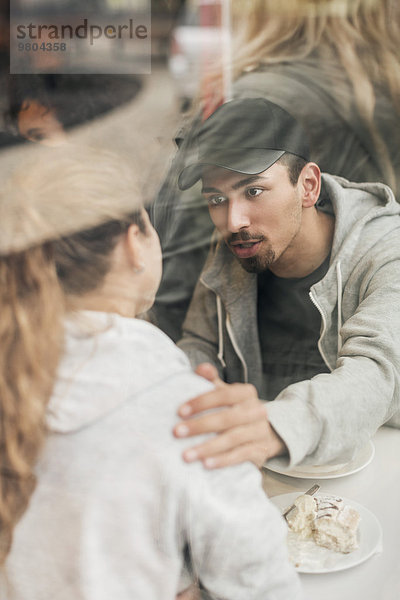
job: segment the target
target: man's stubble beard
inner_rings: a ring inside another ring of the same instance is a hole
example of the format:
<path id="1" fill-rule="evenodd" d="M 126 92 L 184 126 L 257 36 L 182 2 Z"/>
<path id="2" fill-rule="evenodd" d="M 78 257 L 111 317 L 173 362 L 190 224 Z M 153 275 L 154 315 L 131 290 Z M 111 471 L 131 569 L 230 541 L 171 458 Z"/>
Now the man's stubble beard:
<path id="1" fill-rule="evenodd" d="M 275 252 L 270 247 L 262 255 L 258 255 L 245 259 L 239 259 L 236 257 L 241 266 L 248 272 L 258 274 L 265 272 L 275 261 Z"/>
<path id="2" fill-rule="evenodd" d="M 263 235 L 256 232 L 243 231 L 241 232 L 232 234 L 224 240 L 226 244 L 233 254 L 235 258 L 246 271 L 250 273 L 261 273 L 267 270 L 271 264 L 275 263 L 276 253 L 270 246 L 269 242 Z M 262 244 L 266 244 L 267 248 L 265 250 L 261 249 L 261 254 L 260 252 L 256 255 L 252 257 L 244 259 L 239 258 L 233 251 L 230 245 L 231 242 L 246 242 L 250 240 L 259 240 Z"/>
<path id="3" fill-rule="evenodd" d="M 268 270 L 286 251 L 292 247 L 300 231 L 302 220 L 302 207 L 301 198 L 297 191 L 296 193 L 299 200 L 288 215 L 288 222 L 291 226 L 292 232 L 292 236 L 284 251 L 279 253 L 278 258 L 275 251 L 271 246 L 267 238 L 260 233 L 245 231 L 232 235 L 224 241 L 229 245 L 229 241 L 241 241 L 245 242 L 249 240 L 259 239 L 262 243 L 266 244 L 266 248 L 261 250 L 258 254 L 250 258 L 245 259 L 241 259 L 234 255 L 239 264 L 248 272 L 258 274 L 262 273 Z"/>

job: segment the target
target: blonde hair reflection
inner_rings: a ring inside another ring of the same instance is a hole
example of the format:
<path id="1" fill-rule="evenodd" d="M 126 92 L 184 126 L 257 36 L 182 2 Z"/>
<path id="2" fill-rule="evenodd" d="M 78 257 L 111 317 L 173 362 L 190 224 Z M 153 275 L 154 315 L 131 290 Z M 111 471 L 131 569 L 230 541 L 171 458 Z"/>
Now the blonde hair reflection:
<path id="1" fill-rule="evenodd" d="M 317 69 L 318 83 L 330 96 L 334 95 L 340 109 L 349 115 L 353 101 L 359 117 L 370 133 L 377 150 L 384 181 L 396 189 L 396 180 L 387 146 L 374 123 L 374 113 L 376 101 L 375 90 L 379 88 L 390 98 L 395 110 L 400 114 L 400 7 L 397 0 L 280 0 L 231 0 L 233 31 L 233 51 L 232 68 L 234 79 L 249 71 L 280 63 L 299 63 L 299 77 L 301 77 L 301 60 Z M 216 68 L 206 87 L 216 90 L 214 99 L 208 98 L 209 111 L 220 102 L 221 78 L 220 69 Z"/>

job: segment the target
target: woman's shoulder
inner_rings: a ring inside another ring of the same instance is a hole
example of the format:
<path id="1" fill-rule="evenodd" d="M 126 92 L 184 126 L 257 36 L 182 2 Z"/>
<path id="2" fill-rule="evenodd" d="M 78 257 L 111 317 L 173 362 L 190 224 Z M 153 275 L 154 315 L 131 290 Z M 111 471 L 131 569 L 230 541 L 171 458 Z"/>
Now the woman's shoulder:
<path id="1" fill-rule="evenodd" d="M 57 380 L 47 411 L 48 423 L 51 429 L 60 433 L 72 432 L 94 424 L 112 413 L 123 410 L 131 412 L 125 416 L 131 420 L 133 429 L 140 418 L 144 427 L 147 420 L 150 424 L 156 413 L 158 419 L 176 420 L 176 411 L 180 403 L 211 388 L 211 384 L 193 374 L 187 356 L 163 333 L 151 324 L 137 319 L 130 319 L 107 313 L 82 313 L 67 322 L 63 357 L 59 366 Z"/>

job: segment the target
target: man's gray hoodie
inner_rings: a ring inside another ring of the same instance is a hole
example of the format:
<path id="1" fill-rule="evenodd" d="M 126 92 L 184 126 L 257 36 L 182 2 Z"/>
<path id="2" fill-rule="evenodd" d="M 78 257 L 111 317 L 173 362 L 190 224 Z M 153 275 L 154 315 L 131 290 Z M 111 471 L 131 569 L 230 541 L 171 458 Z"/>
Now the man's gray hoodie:
<path id="1" fill-rule="evenodd" d="M 317 208 L 335 215 L 335 230 L 328 271 L 323 279 L 310 288 L 310 298 L 321 314 L 321 328 L 318 348 L 330 372 L 287 386 L 267 407 L 268 418 L 289 449 L 289 465 L 347 461 L 400 406 L 400 207 L 389 188 L 379 183 L 357 184 L 341 178 L 322 174 L 323 188 Z M 227 382 L 248 382 L 254 384 L 262 399 L 262 368 L 257 319 L 257 275 L 246 272 L 240 265 L 223 242 L 219 242 L 211 253 L 198 283 L 184 326 L 184 335 L 179 345 L 189 357 L 194 367 L 205 360 L 214 363 Z"/>

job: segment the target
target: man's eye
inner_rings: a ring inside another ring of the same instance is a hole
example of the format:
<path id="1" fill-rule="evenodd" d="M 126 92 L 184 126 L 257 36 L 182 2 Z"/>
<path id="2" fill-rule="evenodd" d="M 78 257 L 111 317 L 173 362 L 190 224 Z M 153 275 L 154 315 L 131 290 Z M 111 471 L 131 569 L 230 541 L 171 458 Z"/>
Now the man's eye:
<path id="1" fill-rule="evenodd" d="M 223 196 L 219 195 L 220 196 L 212 196 L 207 198 L 207 201 L 210 206 L 216 206 L 222 204 L 227 199 Z"/>
<path id="2" fill-rule="evenodd" d="M 256 188 L 255 187 L 247 189 L 247 194 L 248 196 L 253 198 L 256 197 L 261 194 L 263 190 L 260 188 Z"/>

